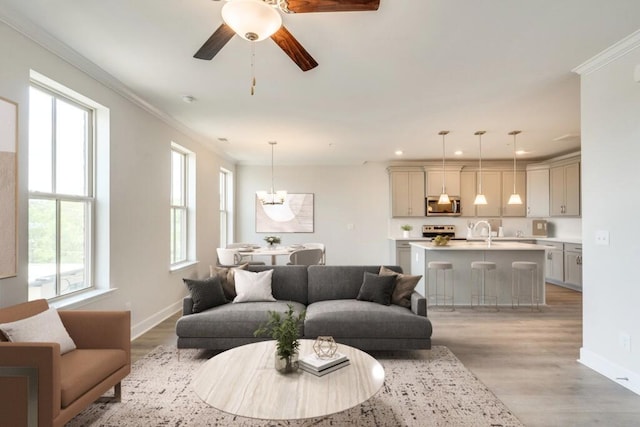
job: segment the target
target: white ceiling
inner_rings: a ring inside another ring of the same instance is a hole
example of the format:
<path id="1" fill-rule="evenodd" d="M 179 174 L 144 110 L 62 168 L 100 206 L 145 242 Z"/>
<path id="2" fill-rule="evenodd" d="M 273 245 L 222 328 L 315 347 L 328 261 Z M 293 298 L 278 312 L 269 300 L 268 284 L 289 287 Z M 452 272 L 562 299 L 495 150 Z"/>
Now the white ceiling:
<path id="1" fill-rule="evenodd" d="M 270 162 L 269 140 L 279 141 L 275 152 L 276 164 L 359 164 L 366 161 L 398 160 L 393 151 L 404 150 L 403 159 L 435 159 L 442 157 L 442 139 L 436 134 L 443 129 L 452 131 L 446 140 L 446 158 L 453 158 L 454 150 L 463 150 L 463 159 L 478 158 L 477 130 L 487 130 L 483 140 L 483 158 L 510 158 L 512 138 L 506 134 L 515 128 L 523 131 L 516 144 L 528 153 L 522 158 L 543 158 L 580 149 L 579 78 L 571 69 L 640 28 L 640 0 L 381 0 L 379 11 L 283 15 L 284 24 L 321 65 L 305 74 L 269 39 L 255 45 L 256 95 L 250 96 L 250 44 L 236 35 L 212 61 L 195 60 L 192 56 L 221 23 L 220 10 L 224 2 L 207 0 L 0 0 L 0 17 L 37 40 L 50 35 L 101 68 L 142 99 L 193 131 L 214 148 L 243 164 L 265 164 Z M 189 104 L 181 100 L 187 94 L 197 99 Z"/>

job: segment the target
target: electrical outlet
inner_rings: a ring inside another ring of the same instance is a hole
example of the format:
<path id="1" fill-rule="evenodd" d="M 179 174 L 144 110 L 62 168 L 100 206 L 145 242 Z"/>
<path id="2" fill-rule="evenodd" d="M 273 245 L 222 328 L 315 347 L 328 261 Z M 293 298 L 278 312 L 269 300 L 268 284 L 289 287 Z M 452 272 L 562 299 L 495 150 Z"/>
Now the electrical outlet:
<path id="1" fill-rule="evenodd" d="M 609 246 L 609 232 L 605 230 L 597 230 L 595 236 L 595 241 L 596 245 Z"/>
<path id="2" fill-rule="evenodd" d="M 125 310 L 131 310 L 131 302 L 125 302 Z"/>
<path id="3" fill-rule="evenodd" d="M 619 335 L 619 341 L 620 345 L 625 351 L 630 352 L 631 352 L 631 338 L 629 334 L 621 332 Z"/>
<path id="4" fill-rule="evenodd" d="M 352 223 L 348 223 L 347 226 L 347 230 L 354 230 L 354 224 Z"/>

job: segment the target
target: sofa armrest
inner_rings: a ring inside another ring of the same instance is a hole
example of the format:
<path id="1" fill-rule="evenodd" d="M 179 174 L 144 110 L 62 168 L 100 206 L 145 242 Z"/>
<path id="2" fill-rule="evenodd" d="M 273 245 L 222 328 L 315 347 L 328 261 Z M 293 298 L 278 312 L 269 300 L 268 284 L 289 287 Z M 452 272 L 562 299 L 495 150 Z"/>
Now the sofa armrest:
<path id="1" fill-rule="evenodd" d="M 34 342 L 28 343 L 0 342 L 0 366 L 2 370 L 0 376 L 0 409 L 2 425 L 24 425 L 29 402 L 27 385 L 28 380 L 20 378 L 27 375 L 23 373 L 15 373 L 16 368 L 34 368 L 37 373 L 37 401 L 38 425 L 51 425 L 60 412 L 61 408 L 60 363 L 60 347 L 58 343 L 44 343 Z"/>
<path id="2" fill-rule="evenodd" d="M 418 315 L 422 316 L 427 317 L 427 309 L 426 298 L 416 291 L 411 294 L 411 308 L 412 312 Z"/>
<path id="3" fill-rule="evenodd" d="M 182 314 L 184 315 L 188 315 L 193 314 L 193 302 L 192 297 L 188 296 L 183 298 L 183 310 Z"/>
<path id="4" fill-rule="evenodd" d="M 79 349 L 121 349 L 126 351 L 129 360 L 131 344 L 131 324 L 129 311 L 101 311 L 61 310 L 59 313 L 62 321 L 69 334 Z"/>

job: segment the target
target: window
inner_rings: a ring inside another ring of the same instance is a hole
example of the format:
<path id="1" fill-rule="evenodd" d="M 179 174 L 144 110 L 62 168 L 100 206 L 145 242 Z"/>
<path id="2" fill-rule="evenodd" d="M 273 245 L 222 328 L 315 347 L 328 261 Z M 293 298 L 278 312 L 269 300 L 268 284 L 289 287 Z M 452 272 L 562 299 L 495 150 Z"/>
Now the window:
<path id="1" fill-rule="evenodd" d="M 170 262 L 172 270 L 183 267 L 187 263 L 195 262 L 196 235 L 195 226 L 195 212 L 196 208 L 195 201 L 195 154 L 183 147 L 172 142 L 171 147 L 171 178 L 170 215 L 171 219 L 170 234 Z"/>
<path id="2" fill-rule="evenodd" d="M 94 147 L 94 110 L 80 102 L 48 88 L 35 84 L 30 87 L 29 104 L 29 142 L 28 163 L 29 167 L 28 242 L 28 266 L 29 300 L 41 298 L 50 299 L 93 287 L 93 244 L 94 226 L 93 215 L 95 202 L 94 195 L 93 157 Z"/>
<path id="3" fill-rule="evenodd" d="M 219 203 L 220 229 L 220 247 L 225 248 L 233 239 L 233 219 L 232 211 L 233 201 L 232 196 L 233 192 L 232 181 L 232 176 L 231 172 L 225 169 L 221 169 L 219 176 L 219 193 L 220 199 Z"/>

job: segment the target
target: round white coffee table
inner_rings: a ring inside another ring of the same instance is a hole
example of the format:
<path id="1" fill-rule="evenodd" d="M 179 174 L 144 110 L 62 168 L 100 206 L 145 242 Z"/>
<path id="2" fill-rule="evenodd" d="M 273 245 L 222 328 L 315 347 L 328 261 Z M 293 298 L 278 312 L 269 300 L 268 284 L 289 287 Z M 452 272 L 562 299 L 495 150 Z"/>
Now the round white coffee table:
<path id="1" fill-rule="evenodd" d="M 234 348 L 217 355 L 205 363 L 195 376 L 192 384 L 197 395 L 204 401 L 215 408 L 228 413 L 245 417 L 276 420 L 309 418 L 325 416 L 348 409 L 364 402 L 377 393 L 384 383 L 384 370 L 381 364 L 365 352 L 339 343 L 338 351 L 347 355 L 350 361 L 349 365 L 320 377 L 300 370 L 291 374 L 281 374 L 274 369 L 275 341 L 265 341 Z M 313 340 L 301 340 L 300 358 L 313 352 Z"/>

